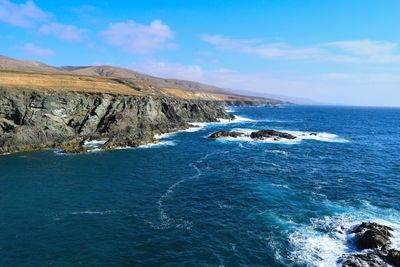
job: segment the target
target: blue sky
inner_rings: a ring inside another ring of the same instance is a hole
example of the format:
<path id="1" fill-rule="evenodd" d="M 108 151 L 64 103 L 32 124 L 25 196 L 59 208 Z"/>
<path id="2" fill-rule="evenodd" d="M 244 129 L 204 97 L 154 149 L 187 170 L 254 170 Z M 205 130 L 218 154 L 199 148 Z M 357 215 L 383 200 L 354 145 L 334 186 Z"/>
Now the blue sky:
<path id="1" fill-rule="evenodd" d="M 326 103 L 369 105 L 400 106 L 400 1 L 378 0 L 295 1 L 291 0 L 239 1 L 197 0 L 165 1 L 78 1 L 10 0 L 0 0 L 0 54 L 22 59 L 34 59 L 53 65 L 95 65 L 108 64 L 125 67 L 158 76 L 193 80 L 239 90 L 307 98 Z"/>

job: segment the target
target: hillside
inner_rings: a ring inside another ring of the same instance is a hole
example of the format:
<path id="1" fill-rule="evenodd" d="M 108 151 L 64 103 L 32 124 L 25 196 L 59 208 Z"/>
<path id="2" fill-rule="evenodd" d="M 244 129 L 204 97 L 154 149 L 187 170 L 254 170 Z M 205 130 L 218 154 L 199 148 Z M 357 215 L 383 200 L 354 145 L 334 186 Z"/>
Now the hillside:
<path id="1" fill-rule="evenodd" d="M 241 105 L 279 104 L 283 103 L 282 101 L 268 98 L 238 95 L 229 90 L 216 87 L 195 82 L 180 80 L 159 78 L 122 68 L 109 66 L 96 66 L 76 67 L 72 66 L 60 67 L 55 67 L 39 62 L 24 60 L 18 60 L 2 56 L 0 56 L 0 87 L 10 89 L 31 89 L 51 91 L 62 91 L 117 94 L 123 95 L 160 96 L 168 96 L 180 98 L 188 100 L 208 100 L 223 101 L 228 104 Z"/>

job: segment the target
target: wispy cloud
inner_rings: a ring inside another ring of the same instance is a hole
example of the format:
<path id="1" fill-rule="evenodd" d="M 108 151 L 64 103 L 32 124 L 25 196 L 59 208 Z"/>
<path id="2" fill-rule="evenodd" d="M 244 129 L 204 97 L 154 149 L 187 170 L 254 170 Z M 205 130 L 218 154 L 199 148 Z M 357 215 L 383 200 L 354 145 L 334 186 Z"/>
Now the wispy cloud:
<path id="1" fill-rule="evenodd" d="M 205 35 L 201 38 L 208 43 L 219 49 L 227 51 L 243 53 L 255 55 L 264 59 L 306 60 L 338 62 L 357 63 L 385 63 L 400 62 L 400 53 L 398 50 L 398 44 L 385 41 L 361 40 L 340 41 L 334 42 L 322 43 L 310 46 L 295 46 L 285 43 L 266 43 L 259 39 L 233 39 L 218 35 Z"/>
<path id="2" fill-rule="evenodd" d="M 322 103 L 335 103 L 365 105 L 383 105 L 400 106 L 400 99 L 397 97 L 400 80 L 400 75 L 395 73 L 373 73 L 351 72 L 332 72 L 309 75 L 289 73 L 247 72 L 245 73 L 227 69 L 206 69 L 199 65 L 191 65 L 175 64 L 166 62 L 150 61 L 145 61 L 133 65 L 132 68 L 139 71 L 166 78 L 173 78 L 196 81 L 221 87 L 233 89 L 244 92 L 253 92 L 259 95 L 277 95 L 290 96 L 302 98 L 312 99 Z"/>
<path id="3" fill-rule="evenodd" d="M 68 24 L 55 23 L 51 23 L 42 26 L 39 31 L 42 34 L 55 36 L 57 38 L 61 40 L 68 41 L 83 41 L 88 30 L 84 29 L 77 28 L 76 26 Z"/>
<path id="4" fill-rule="evenodd" d="M 141 54 L 150 52 L 156 50 L 173 48 L 175 45 L 169 42 L 174 38 L 174 34 L 170 27 L 159 20 L 155 20 L 148 25 L 141 24 L 131 20 L 125 22 L 111 23 L 108 28 L 101 32 L 100 36 L 106 40 L 108 44 L 119 47 L 128 53 L 137 54 Z"/>
<path id="5" fill-rule="evenodd" d="M 35 26 L 37 22 L 45 21 L 51 17 L 48 13 L 45 12 L 37 6 L 33 0 L 29 0 L 24 3 L 18 4 L 12 2 L 8 0 L 0 0 L 0 21 L 12 25 L 16 26 L 29 28 Z"/>
<path id="6" fill-rule="evenodd" d="M 22 49 L 24 52 L 26 54 L 30 56 L 47 57 L 55 55 L 55 53 L 53 50 L 45 48 L 43 48 L 31 43 L 26 43 L 22 48 Z"/>
<path id="7" fill-rule="evenodd" d="M 196 81 L 200 82 L 204 81 L 204 76 L 205 76 L 203 68 L 199 65 L 189 65 L 175 64 L 167 62 L 150 60 L 139 62 L 133 65 L 132 68 L 138 71 L 160 77 L 180 79 Z"/>

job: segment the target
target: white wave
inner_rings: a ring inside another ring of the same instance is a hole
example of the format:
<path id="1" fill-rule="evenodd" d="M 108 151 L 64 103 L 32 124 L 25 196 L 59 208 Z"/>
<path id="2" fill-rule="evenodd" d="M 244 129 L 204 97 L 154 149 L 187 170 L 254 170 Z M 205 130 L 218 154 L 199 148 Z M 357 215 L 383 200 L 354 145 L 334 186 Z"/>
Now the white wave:
<path id="1" fill-rule="evenodd" d="M 289 186 L 288 185 L 280 184 L 276 184 L 272 183 L 271 186 L 280 188 L 289 189 Z"/>
<path id="2" fill-rule="evenodd" d="M 160 141 L 162 142 L 151 143 L 139 146 L 139 148 L 151 148 L 163 146 L 174 146 L 177 144 L 173 141 Z"/>
<path id="3" fill-rule="evenodd" d="M 196 164 L 200 164 L 201 163 L 208 158 L 215 155 L 221 154 L 228 153 L 228 151 L 221 152 L 215 152 L 207 154 L 195 162 L 189 164 L 189 167 L 192 167 L 196 172 L 195 174 L 189 177 L 181 179 L 170 186 L 164 194 L 163 193 L 157 202 L 159 212 L 159 216 L 161 223 L 159 226 L 152 224 L 150 224 L 154 227 L 158 229 L 164 229 L 169 228 L 174 225 L 176 228 L 180 228 L 188 230 L 192 229 L 192 222 L 183 219 L 170 217 L 167 213 L 164 206 L 164 202 L 174 194 L 174 190 L 183 183 L 200 178 L 202 176 L 202 172 Z"/>
<path id="4" fill-rule="evenodd" d="M 343 138 L 342 138 L 335 134 L 323 132 L 319 133 L 313 132 L 297 131 L 293 131 L 287 130 L 289 131 L 284 130 L 284 132 L 286 132 L 295 136 L 299 139 L 304 140 L 313 140 L 325 142 L 333 142 L 344 143 L 349 142 L 349 141 Z"/>
<path id="5" fill-rule="evenodd" d="M 156 134 L 154 138 L 159 139 L 161 140 L 170 138 L 179 133 L 186 132 L 196 132 L 201 130 L 207 127 L 207 126 L 223 124 L 238 123 L 249 122 L 253 122 L 254 120 L 247 118 L 235 115 L 235 119 L 234 120 L 226 119 L 219 119 L 215 122 L 190 122 L 189 125 L 193 126 L 186 129 L 180 130 L 173 132 L 161 134 Z"/>
<path id="6" fill-rule="evenodd" d="M 289 154 L 287 151 L 279 150 L 265 150 L 265 152 L 276 154 L 286 156 L 290 155 Z"/>
<path id="7" fill-rule="evenodd" d="M 225 108 L 225 112 L 230 113 L 235 112 L 235 109 L 230 107 L 229 108 Z"/>
<path id="8" fill-rule="evenodd" d="M 301 139 L 285 139 L 281 138 L 281 139 L 272 138 L 254 139 L 250 137 L 250 134 L 255 131 L 258 131 L 255 129 L 248 129 L 236 128 L 238 129 L 233 129 L 233 131 L 244 133 L 244 135 L 239 137 L 226 137 L 218 138 L 217 140 L 221 142 L 245 142 L 264 143 L 268 143 L 285 144 L 290 145 L 297 144 L 301 142 Z"/>
<path id="9" fill-rule="evenodd" d="M 92 148 L 98 148 L 105 144 L 108 141 L 106 140 L 92 140 L 88 141 L 84 141 L 83 147 Z"/>
<path id="10" fill-rule="evenodd" d="M 341 138 L 335 134 L 327 133 L 317 133 L 297 131 L 292 131 L 280 130 L 280 131 L 288 133 L 295 136 L 297 139 L 292 139 L 276 138 L 272 137 L 270 138 L 254 139 L 250 137 L 250 134 L 255 131 L 259 131 L 256 129 L 248 129 L 236 128 L 232 130 L 234 131 L 241 132 L 245 135 L 238 137 L 226 137 L 218 138 L 218 140 L 223 142 L 226 141 L 244 142 L 267 143 L 285 144 L 289 145 L 298 144 L 305 140 L 314 140 L 324 142 L 335 142 L 342 143 L 349 142 L 345 139 Z"/>
<path id="11" fill-rule="evenodd" d="M 231 120 L 233 119 L 218 119 L 218 122 L 215 123 L 219 123 L 224 124 L 232 123 L 236 123 L 251 122 L 255 122 L 255 120 L 248 118 L 236 115 L 235 114 L 235 119 Z"/>
<path id="12" fill-rule="evenodd" d="M 173 137 L 177 132 L 171 132 L 169 133 L 157 134 L 153 136 L 157 139 L 165 139 Z"/>
<path id="13" fill-rule="evenodd" d="M 87 210 L 85 211 L 77 211 L 71 212 L 68 214 L 75 215 L 104 215 L 117 213 L 119 211 L 113 210 L 97 211 Z"/>
<path id="14" fill-rule="evenodd" d="M 290 257 L 294 262 L 308 266 L 322 266 L 320 267 L 336 266 L 339 258 L 344 254 L 350 253 L 354 252 L 351 245 L 352 235 L 347 234 L 346 231 L 363 222 L 374 222 L 391 227 L 394 230 L 392 239 L 391 248 L 400 249 L 400 212 L 392 210 L 383 210 L 373 206 L 368 204 L 358 209 L 350 207 L 343 213 L 331 216 L 326 216 L 322 218 L 316 218 L 311 220 L 311 225 L 304 225 L 298 226 L 295 230 L 289 237 L 289 241 L 293 250 Z M 345 207 L 339 207 L 342 209 Z"/>
<path id="15" fill-rule="evenodd" d="M 340 256 L 345 252 L 346 246 L 345 242 L 342 239 L 333 237 L 319 233 L 311 227 L 303 227 L 302 229 L 296 232 L 289 237 L 289 240 L 292 246 L 296 248 L 291 254 L 291 259 L 298 263 L 308 266 L 329 267 L 336 266 L 337 261 Z"/>

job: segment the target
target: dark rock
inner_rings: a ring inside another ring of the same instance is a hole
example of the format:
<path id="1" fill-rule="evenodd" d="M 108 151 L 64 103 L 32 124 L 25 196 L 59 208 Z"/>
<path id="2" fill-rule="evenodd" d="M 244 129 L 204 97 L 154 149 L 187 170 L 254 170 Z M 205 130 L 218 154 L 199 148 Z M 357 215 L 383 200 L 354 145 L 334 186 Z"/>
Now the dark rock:
<path id="1" fill-rule="evenodd" d="M 231 131 L 219 131 L 210 135 L 209 138 L 216 139 L 216 138 L 227 137 L 232 137 L 236 138 L 242 136 L 243 134 L 243 133 Z"/>
<path id="2" fill-rule="evenodd" d="M 235 115 L 231 114 L 227 114 L 229 119 L 231 120 L 235 120 L 236 119 Z"/>
<path id="3" fill-rule="evenodd" d="M 374 267 L 388 267 L 388 265 L 385 261 L 381 259 L 379 255 L 375 253 L 369 253 L 367 254 L 353 254 L 345 255 L 339 260 L 340 266 L 345 267 L 367 267 L 365 266 Z"/>
<path id="4" fill-rule="evenodd" d="M 155 132 L 169 132 L 188 127 L 190 122 L 213 122 L 220 118 L 227 119 L 231 118 L 224 110 L 224 102 L 205 100 L 187 100 L 173 97 L 157 96 L 131 96 L 94 93 L 66 92 L 50 92 L 30 90 L 10 90 L 0 88 L 0 153 L 35 150 L 49 148 L 62 148 L 68 152 L 84 152 L 85 148 L 76 144 L 75 140 L 92 140 L 107 139 L 111 140 L 103 148 L 110 148 L 123 145 L 136 146 L 153 140 Z"/>
<path id="5" fill-rule="evenodd" d="M 296 139 L 296 137 L 290 134 L 273 130 L 259 130 L 261 131 L 252 132 L 250 136 L 250 137 L 254 139 L 271 138 L 275 138 L 292 139 Z M 278 140 L 280 139 L 275 139 Z"/>
<path id="6" fill-rule="evenodd" d="M 386 257 L 386 260 L 392 265 L 396 267 L 400 267 L 400 251 L 394 249 L 390 249 Z"/>
<path id="7" fill-rule="evenodd" d="M 317 136 L 319 134 L 315 133 L 310 133 L 310 136 Z"/>
<path id="8" fill-rule="evenodd" d="M 350 232 L 355 234 L 355 244 L 358 249 L 370 249 L 383 248 L 383 249 L 387 248 L 390 243 L 390 237 L 392 237 L 391 231 L 393 231 L 393 229 L 389 227 L 375 223 L 364 222 Z"/>

